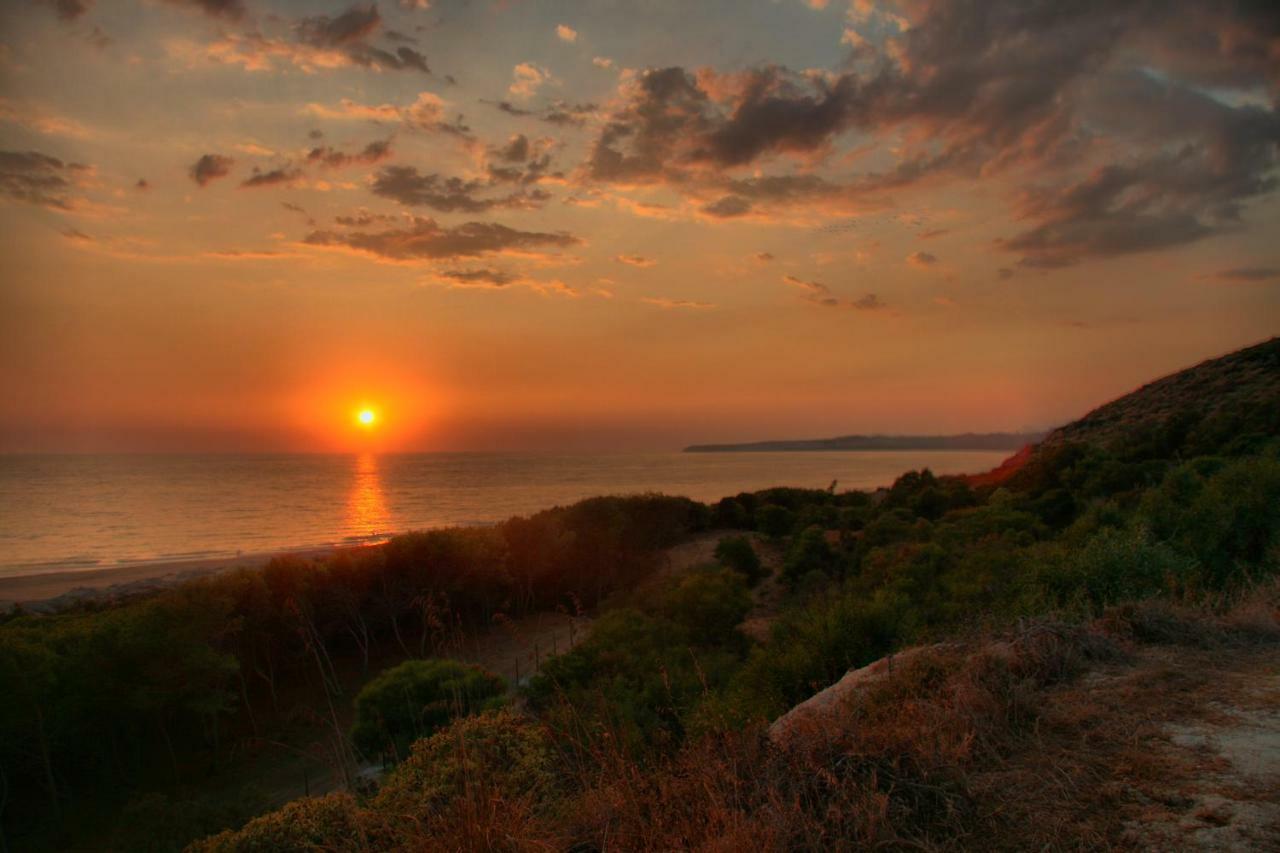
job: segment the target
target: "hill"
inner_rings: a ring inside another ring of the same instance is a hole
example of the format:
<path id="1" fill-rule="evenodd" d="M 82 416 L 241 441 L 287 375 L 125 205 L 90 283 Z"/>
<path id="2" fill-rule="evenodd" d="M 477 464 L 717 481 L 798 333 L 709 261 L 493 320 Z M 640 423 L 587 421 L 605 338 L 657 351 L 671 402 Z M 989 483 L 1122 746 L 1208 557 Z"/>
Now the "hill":
<path id="1" fill-rule="evenodd" d="M 1105 454 L 1125 464 L 1203 456 L 1233 456 L 1254 452 L 1280 432 L 1280 336 L 1202 363 L 1154 381 L 1097 408 L 1077 420 L 1052 431 L 1037 444 L 1024 448 L 992 471 L 967 477 L 973 487 L 1023 482 L 1059 465 L 1060 456 L 1089 452 Z"/>
<path id="2" fill-rule="evenodd" d="M 1274 431 L 1275 418 L 1280 407 L 1280 337 L 1202 363 L 1157 380 L 1090 412 L 1078 420 L 1052 431 L 1041 443 L 1041 448 L 1076 442 L 1090 444 L 1110 450 L 1120 450 L 1133 445 L 1137 439 L 1161 432 L 1170 433 L 1169 438 L 1190 438 L 1219 420 L 1240 426 L 1243 416 L 1254 415 L 1260 417 L 1257 423 L 1244 425 L 1256 427 L 1259 432 Z M 1273 419 L 1267 424 L 1261 419 L 1269 415 Z"/>
<path id="3" fill-rule="evenodd" d="M 684 448 L 685 453 L 731 452 L 854 451 L 883 450 L 1008 450 L 1020 448 L 1043 438 L 1044 433 L 993 433 L 979 434 L 967 433 L 958 435 L 851 435 L 821 439 L 795 440 L 774 440 L 735 444 L 710 444 L 694 445 Z"/>

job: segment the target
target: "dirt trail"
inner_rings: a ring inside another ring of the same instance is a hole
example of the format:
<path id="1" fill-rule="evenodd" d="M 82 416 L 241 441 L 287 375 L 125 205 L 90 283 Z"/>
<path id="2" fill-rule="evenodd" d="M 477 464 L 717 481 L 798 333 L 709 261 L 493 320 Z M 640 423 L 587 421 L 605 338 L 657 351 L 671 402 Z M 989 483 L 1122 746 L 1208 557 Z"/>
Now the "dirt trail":
<path id="1" fill-rule="evenodd" d="M 1274 641 L 1219 649 L 1178 646 L 1138 646 L 1126 660 L 1102 666 L 1081 678 L 1048 692 L 1040 709 L 1034 737 L 1008 758 L 1006 766 L 972 780 L 976 801 L 990 807 L 1000 850 L 1049 845 L 1046 849 L 1097 849 L 1239 851 L 1280 850 L 1280 644 Z"/>

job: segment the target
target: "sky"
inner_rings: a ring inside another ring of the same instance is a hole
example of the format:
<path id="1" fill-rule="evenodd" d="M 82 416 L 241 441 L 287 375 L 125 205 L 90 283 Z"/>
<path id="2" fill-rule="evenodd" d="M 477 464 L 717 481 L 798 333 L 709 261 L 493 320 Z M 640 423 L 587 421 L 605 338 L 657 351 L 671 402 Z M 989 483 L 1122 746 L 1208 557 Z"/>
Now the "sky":
<path id="1" fill-rule="evenodd" d="M 875 433 L 941 433 L 1051 428 L 1161 375 L 1280 333 L 1280 112 L 1280 12 L 1272 3 L 1241 0 L 845 0 L 382 0 L 378 4 L 244 0 L 41 0 L 0 4 L 0 451 L 672 450 L 691 443 Z M 354 414 L 366 406 L 379 413 L 375 429 L 361 429 Z"/>

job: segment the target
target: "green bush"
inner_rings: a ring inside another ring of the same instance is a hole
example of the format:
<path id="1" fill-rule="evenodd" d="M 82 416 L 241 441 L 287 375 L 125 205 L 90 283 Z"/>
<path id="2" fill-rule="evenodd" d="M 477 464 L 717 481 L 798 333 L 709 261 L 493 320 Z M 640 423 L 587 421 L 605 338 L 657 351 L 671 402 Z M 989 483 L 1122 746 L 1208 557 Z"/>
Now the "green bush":
<path id="1" fill-rule="evenodd" d="M 789 535 L 795 526 L 795 516 L 792 510 L 776 504 L 765 504 L 758 509 L 755 514 L 755 523 L 758 530 L 772 538 L 779 538 Z"/>
<path id="2" fill-rule="evenodd" d="M 750 586 L 754 586 L 769 573 L 764 566 L 748 538 L 744 536 L 722 538 L 717 545 L 715 552 L 716 559 L 723 565 L 742 575 Z"/>
<path id="3" fill-rule="evenodd" d="M 1104 607 L 1128 601 L 1134 601 L 1165 593 L 1177 593 L 1183 590 L 1197 568 L 1194 560 L 1179 554 L 1165 544 L 1152 542 L 1143 533 L 1107 528 L 1098 532 L 1081 547 L 1060 547 L 1047 553 L 1043 564 L 1035 569 L 1036 580 L 1044 595 L 1043 603 L 1051 607 L 1082 605 L 1095 612 Z"/>
<path id="4" fill-rule="evenodd" d="M 560 782 L 555 763 L 556 753 L 545 727 L 506 709 L 456 720 L 434 734 L 414 742 L 410 755 L 387 776 L 372 803 L 373 807 L 385 813 L 419 817 L 440 809 L 467 790 L 481 788 L 486 797 L 505 800 L 526 799 L 541 804 L 559 790 Z"/>
<path id="5" fill-rule="evenodd" d="M 365 686 L 355 699 L 356 718 L 352 733 L 353 743 L 368 756 L 389 755 L 397 759 L 407 756 L 413 741 L 430 735 L 456 717 L 498 707 L 504 702 L 506 683 L 502 678 L 479 667 L 445 659 L 407 661 L 383 672 Z"/>
<path id="6" fill-rule="evenodd" d="M 311 853 L 318 850 L 344 851 L 377 849 L 381 847 L 368 833 L 365 826 L 368 816 L 351 795 L 346 793 L 332 793 L 327 796 L 294 800 L 277 811 L 252 820 L 240 830 L 224 832 L 193 844 L 187 848 L 189 853 Z"/>
<path id="7" fill-rule="evenodd" d="M 826 540 L 826 533 L 822 528 L 814 526 L 808 528 L 794 541 L 783 566 L 782 575 L 793 588 L 804 575 L 815 571 L 830 575 L 836 575 L 838 567 L 837 556 Z"/>
<path id="8" fill-rule="evenodd" d="M 662 604 L 662 612 L 684 631 L 690 643 L 701 646 L 712 646 L 726 643 L 752 606 L 752 600 L 744 579 L 736 572 L 730 569 L 711 568 L 693 571 L 682 578 L 676 587 L 668 591 Z"/>

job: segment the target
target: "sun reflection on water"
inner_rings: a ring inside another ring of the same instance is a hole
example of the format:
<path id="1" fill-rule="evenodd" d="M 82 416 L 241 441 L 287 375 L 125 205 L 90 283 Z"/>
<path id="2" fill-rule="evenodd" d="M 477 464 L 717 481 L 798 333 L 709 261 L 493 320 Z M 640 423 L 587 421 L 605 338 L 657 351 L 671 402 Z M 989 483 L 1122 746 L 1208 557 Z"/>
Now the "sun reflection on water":
<path id="1" fill-rule="evenodd" d="M 379 473 L 377 457 L 372 453 L 361 453 L 355 459 L 352 485 L 347 504 L 346 528 L 350 539 L 366 539 L 390 533 L 390 515 L 387 507 Z"/>

